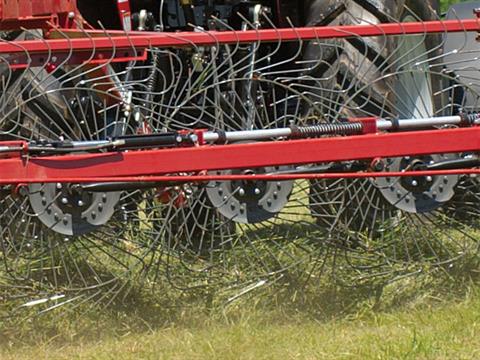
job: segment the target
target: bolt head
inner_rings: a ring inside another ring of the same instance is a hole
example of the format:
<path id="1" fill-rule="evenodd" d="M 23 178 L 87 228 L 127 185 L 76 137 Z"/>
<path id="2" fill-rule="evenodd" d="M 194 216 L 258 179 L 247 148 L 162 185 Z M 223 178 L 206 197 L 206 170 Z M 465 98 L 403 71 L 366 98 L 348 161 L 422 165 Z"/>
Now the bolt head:
<path id="1" fill-rule="evenodd" d="M 190 134 L 190 140 L 194 143 L 198 142 L 198 140 L 199 140 L 197 135 L 196 134 L 192 134 L 191 136 Z"/>
<path id="2" fill-rule="evenodd" d="M 81 200 L 79 200 L 77 204 L 79 204 L 77 205 L 81 207 L 84 206 L 84 202 Z"/>
<path id="3" fill-rule="evenodd" d="M 418 182 L 416 180 L 412 180 L 411 185 L 415 187 L 418 186 Z"/>
<path id="4" fill-rule="evenodd" d="M 261 194 L 261 190 L 257 188 L 254 190 L 255 195 L 260 195 Z"/>
<path id="5" fill-rule="evenodd" d="M 430 176 L 427 176 L 426 178 L 427 182 L 432 182 L 433 180 L 434 179 Z"/>
<path id="6" fill-rule="evenodd" d="M 245 190 L 242 188 L 240 188 L 239 191 L 239 195 L 241 196 L 245 196 Z"/>
<path id="7" fill-rule="evenodd" d="M 61 200 L 61 203 L 65 205 L 68 204 L 68 199 L 65 197 L 64 196 Z"/>

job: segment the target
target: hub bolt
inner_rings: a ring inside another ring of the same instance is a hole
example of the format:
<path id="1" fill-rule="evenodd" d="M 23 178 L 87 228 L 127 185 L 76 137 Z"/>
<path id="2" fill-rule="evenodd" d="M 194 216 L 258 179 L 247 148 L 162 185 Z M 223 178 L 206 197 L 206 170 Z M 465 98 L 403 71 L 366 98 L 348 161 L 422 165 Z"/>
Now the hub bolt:
<path id="1" fill-rule="evenodd" d="M 239 189 L 239 194 L 240 196 L 244 196 L 245 194 L 245 190 L 242 188 Z"/>
<path id="2" fill-rule="evenodd" d="M 411 185 L 415 187 L 418 186 L 418 182 L 415 180 L 414 179 L 411 183 Z"/>
<path id="3" fill-rule="evenodd" d="M 432 182 L 433 180 L 434 179 L 430 176 L 427 176 L 426 178 L 427 182 Z"/>
<path id="4" fill-rule="evenodd" d="M 62 189 L 62 184 L 61 183 L 57 183 L 56 185 L 57 189 Z"/>
<path id="5" fill-rule="evenodd" d="M 257 188 L 256 187 L 254 191 L 255 195 L 260 195 L 261 194 L 261 190 Z"/>
<path id="6" fill-rule="evenodd" d="M 61 200 L 62 204 L 66 205 L 67 203 L 68 205 L 68 199 L 65 197 L 64 196 Z"/>
<path id="7" fill-rule="evenodd" d="M 78 201 L 78 206 L 82 207 L 83 205 L 84 207 L 84 202 L 81 200 Z"/>

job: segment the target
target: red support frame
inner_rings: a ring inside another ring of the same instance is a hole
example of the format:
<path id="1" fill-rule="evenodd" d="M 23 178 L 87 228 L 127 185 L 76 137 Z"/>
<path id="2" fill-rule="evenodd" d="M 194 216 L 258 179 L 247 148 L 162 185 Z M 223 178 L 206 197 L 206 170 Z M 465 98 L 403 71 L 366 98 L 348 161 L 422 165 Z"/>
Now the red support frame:
<path id="1" fill-rule="evenodd" d="M 400 35 L 473 31 L 480 31 L 480 19 L 468 19 L 466 20 L 456 20 L 368 25 L 356 25 L 300 28 L 268 29 L 241 31 L 178 32 L 174 33 L 109 31 L 105 32 L 94 30 L 82 30 L 85 36 L 78 38 L 60 39 L 31 40 L 12 42 L 0 42 L 0 54 L 11 54 L 35 56 L 52 56 L 58 54 L 94 54 L 94 60 L 101 61 L 113 57 L 121 60 L 128 61 L 132 59 L 132 49 L 138 57 L 144 59 L 146 50 L 152 47 L 158 47 L 162 48 L 175 47 L 214 46 L 216 45 L 259 42 L 302 41 L 322 39 L 392 35 Z M 61 30 L 68 33 L 69 29 Z"/>
<path id="2" fill-rule="evenodd" d="M 18 156 L 0 160 L 0 184 L 17 184 L 37 182 L 76 182 L 140 180 L 167 179 L 161 175 L 184 173 L 199 173 L 213 170 L 236 169 L 298 164 L 331 162 L 441 153 L 476 152 L 480 150 L 480 127 L 437 130 L 382 134 L 369 134 L 357 136 L 255 143 L 251 144 L 217 145 L 183 148 L 42 157 Z M 188 47 L 238 43 L 291 41 L 340 38 L 359 36 L 401 35 L 472 31 L 480 31 L 480 21 L 476 19 L 412 23 L 344 26 L 212 32 L 156 33 L 110 31 L 106 34 L 98 31 L 86 31 L 83 38 L 33 40 L 0 43 L 0 54 L 9 54 L 17 66 L 31 63 L 32 58 L 48 56 L 47 61 L 52 64 L 50 56 L 66 54 L 73 59 L 86 59 L 90 62 L 110 61 L 114 58 L 120 61 L 130 60 L 138 56 L 143 59 L 149 47 Z M 391 173 L 367 174 L 340 174 L 341 177 L 396 176 Z M 201 175 L 196 177 L 182 177 L 182 179 L 199 181 L 213 178 Z M 309 176 L 304 174 L 301 178 L 334 176 L 331 174 L 318 174 Z M 442 173 L 479 173 L 474 169 Z"/>
<path id="3" fill-rule="evenodd" d="M 76 0 L 0 0 L 0 30 L 13 30 L 22 28 L 33 29 L 43 28 L 43 29 L 58 25 L 64 26 L 69 13 L 77 13 Z"/>
<path id="4" fill-rule="evenodd" d="M 136 180 L 146 180 L 139 178 L 155 175 L 211 171 L 225 169 L 238 169 L 298 164 L 332 162 L 441 153 L 475 152 L 480 150 L 480 127 L 451 129 L 381 134 L 370 134 L 357 136 L 299 140 L 265 142 L 248 144 L 216 145 L 207 145 L 197 147 L 119 152 L 27 158 L 22 156 L 0 160 L 0 183 L 9 184 L 44 182 L 81 182 L 104 181 L 121 181 L 128 177 L 136 177 Z M 386 172 L 386 176 L 395 176 Z M 470 172 L 462 170 L 462 174 Z"/>

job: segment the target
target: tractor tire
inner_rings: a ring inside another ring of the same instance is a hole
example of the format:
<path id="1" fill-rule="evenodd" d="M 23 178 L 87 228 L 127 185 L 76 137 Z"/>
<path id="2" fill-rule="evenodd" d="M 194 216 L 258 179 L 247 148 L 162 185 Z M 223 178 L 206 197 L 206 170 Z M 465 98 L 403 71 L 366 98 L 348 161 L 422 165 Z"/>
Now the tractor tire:
<path id="1" fill-rule="evenodd" d="M 318 42 L 311 42 L 306 45 L 304 60 L 315 62 L 315 66 L 308 71 L 308 75 L 319 80 L 317 93 L 323 104 L 318 104 L 323 111 L 321 115 L 328 121 L 336 121 L 339 117 L 350 116 L 364 116 L 368 114 L 372 116 L 398 116 L 392 110 L 384 106 L 385 100 L 395 102 L 392 86 L 388 79 L 379 81 L 386 70 L 391 68 L 395 60 L 391 53 L 397 44 L 398 39 L 391 37 L 352 37 L 341 41 L 329 40 Z M 386 1 L 368 0 L 314 0 L 305 2 L 305 26 L 324 26 L 370 24 L 410 21 L 425 21 L 438 19 L 437 11 L 439 7 L 437 0 L 420 1 L 412 0 L 390 0 Z M 427 49 L 434 51 L 439 42 L 438 36 L 430 36 L 425 39 Z M 347 101 L 351 104 L 345 108 L 337 106 Z M 343 94 L 338 96 L 331 89 L 337 89 Z M 322 89 L 326 89 L 328 94 L 322 93 Z M 325 96 L 331 100 L 325 102 Z"/>
<path id="2" fill-rule="evenodd" d="M 310 80 L 311 100 L 315 105 L 305 110 L 306 118 L 321 119 L 326 122 L 337 122 L 346 117 L 412 118 L 439 115 L 443 95 L 436 96 L 444 87 L 444 79 L 430 74 L 420 76 L 421 81 L 427 81 L 430 92 L 426 95 L 410 96 L 406 90 L 409 84 L 417 85 L 417 79 L 409 73 L 405 75 L 399 87 L 399 77 L 389 75 L 402 72 L 404 64 L 412 61 L 401 61 L 405 51 L 410 53 L 407 37 L 351 37 L 346 39 L 313 41 L 305 45 L 304 61 L 312 66 L 305 71 Z M 357 236 L 377 237 L 385 233 L 385 223 L 396 224 L 400 210 L 388 203 L 374 181 L 357 179 L 312 181 L 310 188 L 310 209 L 317 222 L 331 231 L 337 229 L 343 242 L 346 233 L 353 235 L 349 245 L 358 243 Z M 437 1 L 395 0 L 382 1 L 372 0 L 315 0 L 305 2 L 305 26 L 354 25 L 437 20 L 439 5 Z M 440 36 L 430 35 L 414 40 L 411 57 L 428 55 L 429 60 L 435 57 L 440 50 Z"/>

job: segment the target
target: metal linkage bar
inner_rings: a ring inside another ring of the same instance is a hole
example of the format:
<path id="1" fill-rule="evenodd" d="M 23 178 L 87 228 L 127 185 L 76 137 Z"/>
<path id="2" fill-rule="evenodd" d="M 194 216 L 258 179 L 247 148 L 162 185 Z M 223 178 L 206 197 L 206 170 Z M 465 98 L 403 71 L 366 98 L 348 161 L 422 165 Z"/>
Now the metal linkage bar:
<path id="1" fill-rule="evenodd" d="M 204 142 L 216 142 L 220 141 L 225 142 L 262 140 L 281 137 L 290 138 L 301 138 L 316 137 L 326 135 L 349 135 L 371 133 L 375 133 L 378 131 L 397 131 L 414 130 L 438 127 L 450 125 L 462 126 L 470 126 L 480 124 L 480 115 L 476 113 L 459 115 L 418 119 L 400 119 L 396 120 L 378 119 L 371 118 L 365 119 L 348 119 L 348 122 L 336 124 L 321 124 L 303 127 L 293 126 L 285 128 L 244 131 L 234 131 L 222 133 L 216 132 L 206 132 L 203 136 Z"/>
<path id="2" fill-rule="evenodd" d="M 141 32 L 132 32 L 110 31 L 102 33 L 95 31 L 84 30 L 84 37 L 78 38 L 62 39 L 31 40 L 0 43 L 0 54 L 22 54 L 51 56 L 60 53 L 93 53 L 98 57 L 92 60 L 104 59 L 103 51 L 113 51 L 114 57 L 122 57 L 124 52 L 135 48 L 139 55 L 149 48 L 154 47 L 161 48 L 178 47 L 213 46 L 225 44 L 236 44 L 262 42 L 306 41 L 320 39 L 398 35 L 475 31 L 480 31 L 480 23 L 478 19 L 468 19 L 466 20 L 456 20 L 421 22 L 403 23 L 391 23 L 371 25 L 357 25 L 272 29 L 267 29 L 240 31 L 179 32 L 175 33 Z M 131 54 L 127 54 L 130 59 Z"/>
<path id="3" fill-rule="evenodd" d="M 19 154 L 14 157 L 0 160 L 0 184 L 10 184 L 45 182 L 78 182 L 83 179 L 101 182 L 108 178 L 129 177 L 145 177 L 164 174 L 190 173 L 228 169 L 237 169 L 331 162 L 445 153 L 477 152 L 480 148 L 480 127 L 360 135 L 356 136 L 324 138 L 301 140 L 273 141 L 245 144 L 217 145 L 209 145 L 181 148 L 86 154 L 24 158 Z"/>
<path id="4" fill-rule="evenodd" d="M 398 131 L 426 129 L 451 125 L 460 126 L 472 126 L 480 124 L 480 115 L 475 113 L 452 116 L 417 119 L 407 119 L 393 120 L 369 118 L 359 119 L 345 119 L 343 123 L 320 123 L 316 125 L 304 126 L 291 126 L 286 128 L 239 131 L 209 131 L 199 130 L 161 133 L 145 135 L 130 135 L 103 140 L 89 141 L 56 141 L 0 143 L 0 153 L 24 152 L 31 155 L 64 154 L 89 151 L 112 150 L 125 150 L 129 149 L 142 150 L 153 148 L 180 147 L 209 144 L 224 144 L 245 141 L 256 141 L 276 139 L 304 139 L 340 135 L 356 135 L 374 133 L 381 131 Z"/>
<path id="5" fill-rule="evenodd" d="M 232 175 L 164 175 L 117 177 L 106 177 L 102 178 L 80 177 L 50 179 L 46 179 L 40 183 L 59 183 L 82 184 L 89 184 L 80 187 L 86 191 L 99 192 L 118 191 L 175 185 L 189 183 L 200 183 L 216 181 L 282 181 L 305 180 L 336 179 L 350 179 L 381 178 L 390 177 L 394 178 L 401 177 L 415 177 L 459 175 L 480 175 L 480 169 L 435 170 L 394 172 L 367 172 L 347 173 L 343 172 L 337 173 L 318 173 L 314 174 L 308 173 L 264 175 L 250 175 L 246 174 Z M 14 184 L 23 185 L 35 183 L 39 183 L 41 181 L 34 180 L 7 182 L 0 180 L 0 184 L 7 185 Z M 119 188 L 112 189 L 115 183 L 122 185 Z M 153 187 L 150 183 L 155 183 Z"/>

